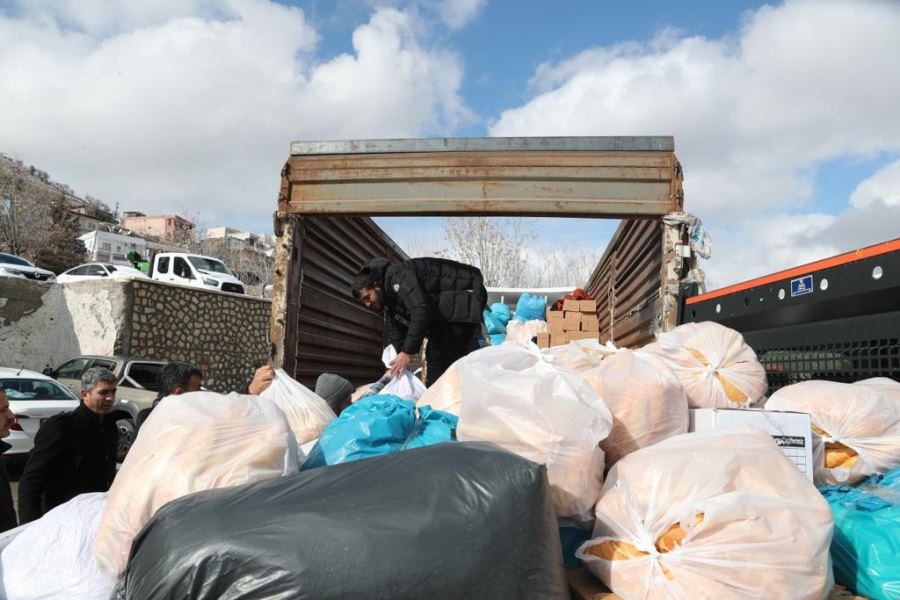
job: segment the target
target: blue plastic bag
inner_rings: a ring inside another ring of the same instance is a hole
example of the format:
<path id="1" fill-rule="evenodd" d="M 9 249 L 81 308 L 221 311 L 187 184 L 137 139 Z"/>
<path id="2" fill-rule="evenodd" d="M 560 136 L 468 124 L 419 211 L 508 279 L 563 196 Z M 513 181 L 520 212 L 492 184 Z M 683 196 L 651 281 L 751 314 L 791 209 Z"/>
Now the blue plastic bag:
<path id="1" fill-rule="evenodd" d="M 505 327 L 509 323 L 511 316 L 511 312 L 508 305 L 504 303 L 498 302 L 491 305 L 490 310 L 491 314 Z"/>
<path id="2" fill-rule="evenodd" d="M 900 467 L 882 475 L 874 475 L 856 487 L 836 486 L 819 488 L 831 507 L 834 517 L 834 533 L 831 545 L 831 551 L 835 580 L 857 594 L 876 600 L 895 600 L 900 597 Z"/>
<path id="3" fill-rule="evenodd" d="M 343 411 L 340 416 L 329 424 L 303 464 L 301 470 L 343 463 L 397 452 L 402 450 L 454 440 L 457 416 L 423 406 L 417 418 L 415 403 L 393 395 L 377 395 L 362 398 Z"/>
<path id="4" fill-rule="evenodd" d="M 484 309 L 483 315 L 485 326 L 489 335 L 504 334 L 506 333 L 506 324 L 504 323 L 490 311 Z"/>
<path id="5" fill-rule="evenodd" d="M 546 298 L 539 296 L 534 296 L 524 291 L 518 301 L 514 318 L 521 321 L 540 320 L 545 320 L 546 314 Z"/>
<path id="6" fill-rule="evenodd" d="M 491 345 L 497 346 L 501 344 L 506 341 L 507 334 L 504 333 L 500 334 L 494 334 L 490 335 Z"/>

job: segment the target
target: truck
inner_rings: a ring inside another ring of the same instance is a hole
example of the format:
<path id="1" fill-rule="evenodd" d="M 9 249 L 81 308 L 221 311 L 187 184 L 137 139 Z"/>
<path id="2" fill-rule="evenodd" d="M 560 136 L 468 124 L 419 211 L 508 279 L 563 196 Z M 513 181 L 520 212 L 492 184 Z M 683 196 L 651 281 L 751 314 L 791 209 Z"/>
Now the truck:
<path id="1" fill-rule="evenodd" d="M 277 235 L 270 334 L 272 361 L 308 386 L 324 371 L 341 374 L 357 385 L 377 380 L 384 368 L 378 359 L 387 339 L 384 319 L 354 302 L 348 292 L 351 274 L 372 257 L 406 260 L 407 254 L 371 218 L 377 216 L 482 216 L 619 218 L 621 222 L 587 282 L 571 282 L 596 300 L 601 342 L 637 348 L 679 324 L 699 320 L 714 320 L 742 332 L 768 370 L 771 388 L 812 376 L 842 380 L 880 375 L 900 379 L 900 320 L 896 300 L 900 295 L 900 249 L 896 241 L 705 294 L 694 229 L 697 219 L 684 212 L 683 174 L 671 136 L 648 137 L 465 138 L 293 142 L 283 169 L 274 226 Z M 792 280 L 812 275 L 816 287 L 812 294 L 789 294 Z"/>
<path id="2" fill-rule="evenodd" d="M 222 261 L 213 257 L 187 253 L 166 252 L 156 254 L 151 265 L 150 276 L 154 280 L 207 289 L 213 289 L 221 291 L 242 294 L 245 290 L 243 283 L 237 279 Z"/>

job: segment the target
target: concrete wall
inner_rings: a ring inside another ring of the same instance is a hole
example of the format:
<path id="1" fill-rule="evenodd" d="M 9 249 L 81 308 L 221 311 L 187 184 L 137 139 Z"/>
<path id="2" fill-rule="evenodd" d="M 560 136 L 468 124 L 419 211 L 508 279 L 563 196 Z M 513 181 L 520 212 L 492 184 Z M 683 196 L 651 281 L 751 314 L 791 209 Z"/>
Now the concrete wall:
<path id="1" fill-rule="evenodd" d="M 268 340 L 270 300 L 184 287 L 149 280 L 87 281 L 63 285 L 0 277 L 0 366 L 23 367 L 39 371 L 47 366 L 58 366 L 67 359 L 80 354 L 116 355 L 155 360 L 182 360 L 196 364 L 203 369 L 207 388 L 218 391 L 241 390 L 250 381 L 256 364 L 268 358 L 270 345 Z"/>

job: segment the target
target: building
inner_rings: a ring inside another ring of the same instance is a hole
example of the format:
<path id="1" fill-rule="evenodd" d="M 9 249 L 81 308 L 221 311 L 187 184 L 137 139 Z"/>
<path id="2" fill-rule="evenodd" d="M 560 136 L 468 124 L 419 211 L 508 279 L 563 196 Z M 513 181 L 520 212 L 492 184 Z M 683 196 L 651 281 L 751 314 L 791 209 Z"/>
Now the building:
<path id="1" fill-rule="evenodd" d="M 243 231 L 227 227 L 207 228 L 206 235 L 206 240 L 225 240 L 225 244 L 229 250 L 253 251 L 268 256 L 272 256 L 272 252 L 274 248 L 275 242 L 274 236 Z"/>
<path id="2" fill-rule="evenodd" d="M 147 258 L 148 250 L 148 241 L 138 236 L 100 230 L 96 230 L 78 237 L 84 244 L 88 254 L 88 262 L 99 262 L 129 265 L 127 257 L 129 250 L 133 250 L 143 258 Z"/>
<path id="3" fill-rule="evenodd" d="M 178 215 L 163 215 L 147 216 L 140 213 L 126 212 L 122 223 L 123 227 L 143 237 L 147 237 L 166 242 L 184 241 L 193 237 L 194 223 Z"/>

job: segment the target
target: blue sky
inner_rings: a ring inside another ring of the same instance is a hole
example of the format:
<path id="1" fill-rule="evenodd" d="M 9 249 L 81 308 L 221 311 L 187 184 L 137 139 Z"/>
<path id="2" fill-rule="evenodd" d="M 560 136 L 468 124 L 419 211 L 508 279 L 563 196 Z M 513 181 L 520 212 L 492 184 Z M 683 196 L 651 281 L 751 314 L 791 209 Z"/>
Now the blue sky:
<path id="1" fill-rule="evenodd" d="M 703 265 L 714 287 L 900 235 L 900 120 L 896 119 L 900 64 L 900 3 L 890 0 L 789 0 L 781 2 L 515 2 L 508 0 L 343 0 L 279 3 L 273 0 L 102 0 L 95 2 L 44 0 L 0 0 L 0 151 L 47 171 L 56 179 L 128 210 L 183 212 L 209 226 L 225 225 L 270 232 L 279 171 L 291 140 L 399 137 L 514 135 L 673 135 L 685 172 L 686 208 L 703 218 L 713 239 L 713 258 Z M 536 224 L 542 243 L 587 246 L 600 251 L 617 223 L 548 219 Z M 381 219 L 382 224 L 402 244 L 440 240 L 441 219 Z"/>

